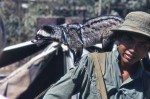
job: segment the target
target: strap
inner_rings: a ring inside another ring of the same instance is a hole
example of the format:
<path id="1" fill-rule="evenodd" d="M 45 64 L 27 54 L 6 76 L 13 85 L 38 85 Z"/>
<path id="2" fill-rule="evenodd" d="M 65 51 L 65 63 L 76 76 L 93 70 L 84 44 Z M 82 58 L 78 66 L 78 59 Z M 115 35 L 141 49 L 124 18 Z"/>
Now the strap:
<path id="1" fill-rule="evenodd" d="M 46 93 L 49 89 L 51 87 L 49 87 L 47 88 L 36 96 L 34 99 L 39 99 L 43 98 Z"/>
<path id="2" fill-rule="evenodd" d="M 91 53 L 94 63 L 95 69 L 96 81 L 97 85 L 97 89 L 102 98 L 103 99 L 108 99 L 107 96 L 106 86 L 105 85 L 102 72 L 102 70 L 104 74 L 104 68 L 105 70 L 104 66 L 105 68 L 105 53 L 101 53 L 93 52 L 95 53 Z"/>

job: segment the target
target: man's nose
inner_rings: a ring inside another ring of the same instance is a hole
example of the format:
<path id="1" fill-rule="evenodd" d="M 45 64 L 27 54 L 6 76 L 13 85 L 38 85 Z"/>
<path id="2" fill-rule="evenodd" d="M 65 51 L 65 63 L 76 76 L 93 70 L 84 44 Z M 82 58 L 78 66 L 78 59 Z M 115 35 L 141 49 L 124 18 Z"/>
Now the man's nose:
<path id="1" fill-rule="evenodd" d="M 138 48 L 138 44 L 135 42 L 131 44 L 130 45 L 130 50 L 129 48 L 130 52 L 134 53 L 137 49 Z"/>

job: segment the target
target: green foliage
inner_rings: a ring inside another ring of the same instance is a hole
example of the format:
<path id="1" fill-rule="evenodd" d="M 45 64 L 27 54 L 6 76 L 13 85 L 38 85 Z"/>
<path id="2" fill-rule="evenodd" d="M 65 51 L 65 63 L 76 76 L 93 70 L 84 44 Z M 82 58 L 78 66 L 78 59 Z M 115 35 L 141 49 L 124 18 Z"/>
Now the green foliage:
<path id="1" fill-rule="evenodd" d="M 146 0 L 130 0 L 128 3 L 128 9 L 133 10 L 137 10 L 144 9 L 144 8 L 146 4 Z"/>
<path id="2" fill-rule="evenodd" d="M 15 41 L 16 37 L 16 34 L 19 34 L 19 31 L 15 31 L 19 28 L 18 27 L 19 22 L 18 24 L 19 18 L 18 16 L 17 13 L 18 15 L 17 10 L 18 12 L 15 2 L 13 2 L 10 0 L 6 0 L 2 2 L 0 8 L 0 13 L 3 18 L 6 28 L 7 32 L 7 38 L 8 42 L 13 41 Z"/>
<path id="3" fill-rule="evenodd" d="M 37 27 L 36 20 L 38 16 L 60 16 L 64 14 L 62 13 L 55 13 L 56 9 L 59 10 L 59 9 L 64 7 L 68 9 L 65 9 L 68 11 L 66 16 L 79 16 L 78 11 L 76 12 L 78 13 L 73 13 L 73 11 L 80 7 L 81 8 L 86 8 L 85 10 L 86 12 L 85 17 L 87 18 L 97 16 L 98 10 L 98 4 L 99 0 L 35 0 L 34 2 L 31 0 L 27 0 L 25 1 L 29 1 L 25 3 L 27 7 L 25 8 L 22 7 L 23 2 L 22 1 L 24 0 L 1 0 L 0 3 L 0 15 L 2 15 L 7 31 L 7 40 L 8 40 L 7 44 L 10 45 L 30 40 L 34 37 L 37 30 Z M 102 2 L 102 15 L 106 14 L 119 15 L 123 17 L 129 12 L 131 11 L 138 10 L 142 10 L 148 12 L 150 12 L 149 2 L 150 2 L 149 0 L 101 0 Z M 19 4 L 20 2 L 20 6 Z"/>

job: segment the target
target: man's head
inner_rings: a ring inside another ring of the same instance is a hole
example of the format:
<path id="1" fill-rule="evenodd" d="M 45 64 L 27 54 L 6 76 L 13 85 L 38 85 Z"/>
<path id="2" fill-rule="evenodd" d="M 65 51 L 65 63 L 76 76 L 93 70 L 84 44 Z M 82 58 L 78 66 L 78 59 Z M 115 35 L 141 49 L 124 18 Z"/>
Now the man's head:
<path id="1" fill-rule="evenodd" d="M 112 30 L 118 35 L 119 38 L 118 39 L 119 43 L 118 48 L 121 58 L 122 62 L 124 62 L 126 64 L 133 64 L 143 58 L 147 54 L 150 49 L 150 14 L 144 12 L 138 11 L 134 12 L 132 12 L 127 15 L 123 24 L 120 28 Z"/>

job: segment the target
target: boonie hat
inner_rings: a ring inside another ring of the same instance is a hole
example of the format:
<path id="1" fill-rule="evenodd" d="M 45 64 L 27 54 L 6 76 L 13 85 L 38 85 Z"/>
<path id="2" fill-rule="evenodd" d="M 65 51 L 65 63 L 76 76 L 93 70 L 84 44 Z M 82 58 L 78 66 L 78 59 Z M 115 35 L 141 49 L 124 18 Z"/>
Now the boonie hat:
<path id="1" fill-rule="evenodd" d="M 117 29 L 113 29 L 111 30 L 115 32 L 113 33 L 121 32 L 119 33 L 124 32 L 135 33 L 144 35 L 150 38 L 150 14 L 149 14 L 145 12 L 139 11 L 134 11 L 136 12 L 131 12 L 128 14 L 127 15 L 125 18 L 125 20 L 121 27 L 120 27 Z"/>

